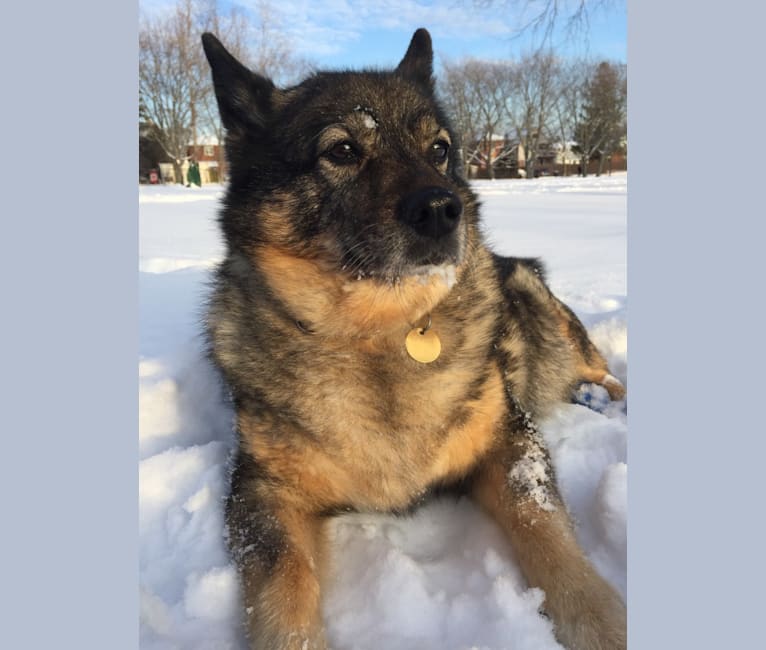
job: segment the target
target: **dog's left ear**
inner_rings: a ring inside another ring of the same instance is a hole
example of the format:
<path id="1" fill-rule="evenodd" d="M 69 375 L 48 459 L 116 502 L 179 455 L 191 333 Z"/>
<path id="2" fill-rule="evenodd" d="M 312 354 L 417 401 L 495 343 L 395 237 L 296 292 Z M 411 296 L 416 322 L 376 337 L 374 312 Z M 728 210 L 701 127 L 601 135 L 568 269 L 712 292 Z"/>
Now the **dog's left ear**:
<path id="1" fill-rule="evenodd" d="M 230 54 L 212 33 L 203 33 L 202 40 L 204 51 L 212 70 L 213 84 L 223 125 L 229 131 L 237 129 L 248 128 L 263 129 L 273 109 L 273 100 L 279 92 L 270 79 L 252 72 Z"/>
<path id="2" fill-rule="evenodd" d="M 397 73 L 429 90 L 433 90 L 433 60 L 432 41 L 429 33 L 425 28 L 420 28 L 414 34 L 404 57 L 396 69 Z"/>

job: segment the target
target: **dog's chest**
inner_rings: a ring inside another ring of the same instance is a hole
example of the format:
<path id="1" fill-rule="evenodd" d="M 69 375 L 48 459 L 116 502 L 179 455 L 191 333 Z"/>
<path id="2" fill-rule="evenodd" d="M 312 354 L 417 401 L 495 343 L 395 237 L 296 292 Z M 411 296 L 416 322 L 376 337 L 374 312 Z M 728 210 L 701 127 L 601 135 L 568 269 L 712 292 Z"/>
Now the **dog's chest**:
<path id="1" fill-rule="evenodd" d="M 420 368 L 403 359 L 378 364 L 349 357 L 348 364 L 324 363 L 320 378 L 304 389 L 303 396 L 313 391 L 315 399 L 302 401 L 301 408 L 321 449 L 321 453 L 333 468 L 342 499 L 362 508 L 396 509 L 408 505 L 435 482 L 463 475 L 490 445 L 504 405 L 502 382 L 498 371 L 488 372 L 477 364 L 460 363 L 442 370 Z"/>

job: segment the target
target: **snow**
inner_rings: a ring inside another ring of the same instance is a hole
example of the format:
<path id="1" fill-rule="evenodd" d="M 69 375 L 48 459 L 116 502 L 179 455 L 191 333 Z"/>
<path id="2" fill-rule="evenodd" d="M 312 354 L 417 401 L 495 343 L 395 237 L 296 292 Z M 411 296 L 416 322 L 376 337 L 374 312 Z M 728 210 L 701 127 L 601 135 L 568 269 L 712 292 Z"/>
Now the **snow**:
<path id="1" fill-rule="evenodd" d="M 511 485 L 528 493 L 542 510 L 552 511 L 556 509 L 546 486 L 550 479 L 548 463 L 540 446 L 535 446 L 513 465 L 508 473 L 508 479 Z"/>
<path id="2" fill-rule="evenodd" d="M 364 126 L 369 129 L 376 129 L 379 125 L 377 120 L 374 116 L 372 109 L 358 105 L 354 109 L 354 111 L 362 113 L 362 118 Z"/>
<path id="3" fill-rule="evenodd" d="M 236 574 L 223 541 L 223 501 L 228 488 L 228 459 L 234 444 L 232 415 L 217 378 L 204 357 L 199 325 L 211 267 L 224 254 L 215 219 L 222 187 L 141 186 L 139 190 L 140 221 L 139 500 L 140 643 L 145 650 L 195 649 L 238 650 L 245 647 L 238 625 L 240 610 Z M 325 590 L 324 615 L 331 646 L 337 650 L 501 650 L 544 650 L 557 648 L 550 621 L 537 614 L 544 594 L 527 586 L 500 530 L 467 500 L 435 500 L 408 517 L 361 514 L 340 516 L 331 527 L 335 577 Z M 627 387 L 626 206 L 627 174 L 604 177 L 477 181 L 487 236 L 500 253 L 544 258 L 551 287 L 582 319 L 596 344 L 608 358 L 613 375 Z M 575 520 L 578 539 L 599 572 L 626 597 L 627 431 L 625 404 L 608 402 L 601 387 L 585 386 L 591 408 L 578 404 L 562 404 L 540 426 L 567 507 Z"/>
<path id="4" fill-rule="evenodd" d="M 445 283 L 449 289 L 453 287 L 457 279 L 456 272 L 456 266 L 453 264 L 445 264 L 443 265 L 429 265 L 414 269 L 413 274 L 423 285 L 428 284 L 432 277 L 436 277 Z"/>

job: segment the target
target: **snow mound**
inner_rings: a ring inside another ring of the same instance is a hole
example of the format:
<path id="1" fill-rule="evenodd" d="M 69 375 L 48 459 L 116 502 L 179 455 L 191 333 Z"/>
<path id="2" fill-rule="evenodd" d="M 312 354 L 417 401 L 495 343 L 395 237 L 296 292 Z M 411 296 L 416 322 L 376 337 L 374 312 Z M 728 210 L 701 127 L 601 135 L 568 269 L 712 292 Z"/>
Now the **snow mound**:
<path id="1" fill-rule="evenodd" d="M 216 372 L 205 358 L 199 322 L 212 262 L 224 256 L 215 221 L 222 187 L 140 187 L 140 221 L 139 506 L 140 645 L 143 650 L 243 650 L 237 575 L 225 548 L 223 510 L 234 448 L 233 414 Z M 545 594 L 527 586 L 500 529 L 467 499 L 443 499 L 430 503 L 408 517 L 362 514 L 341 516 L 330 524 L 334 578 L 326 587 L 323 612 L 330 642 L 336 650 L 544 650 L 562 647 L 554 639 L 550 621 L 537 613 Z M 553 290 L 575 310 L 608 360 L 613 374 L 627 386 L 627 299 L 625 279 L 626 175 L 596 178 L 554 178 L 474 183 L 482 201 L 486 232 L 499 253 L 544 258 Z M 562 404 L 538 427 L 551 452 L 551 459 L 566 506 L 575 521 L 577 537 L 598 570 L 624 596 L 626 592 L 627 440 L 626 403 L 604 403 L 600 413 L 579 404 Z"/>

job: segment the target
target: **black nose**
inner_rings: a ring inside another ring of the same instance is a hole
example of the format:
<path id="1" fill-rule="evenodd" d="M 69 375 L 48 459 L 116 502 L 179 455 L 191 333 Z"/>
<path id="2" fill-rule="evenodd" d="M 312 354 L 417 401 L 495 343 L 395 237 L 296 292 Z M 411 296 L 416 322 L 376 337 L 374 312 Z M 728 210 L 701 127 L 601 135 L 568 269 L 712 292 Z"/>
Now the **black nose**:
<path id="1" fill-rule="evenodd" d="M 435 239 L 440 238 L 454 231 L 460 219 L 462 212 L 462 203 L 456 195 L 446 189 L 435 187 L 427 187 L 412 193 L 403 200 L 400 207 L 400 220 L 412 227 L 418 234 Z"/>

